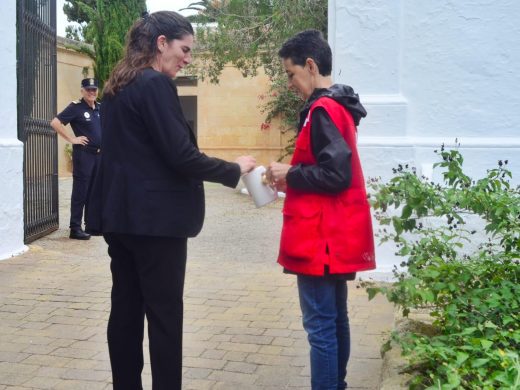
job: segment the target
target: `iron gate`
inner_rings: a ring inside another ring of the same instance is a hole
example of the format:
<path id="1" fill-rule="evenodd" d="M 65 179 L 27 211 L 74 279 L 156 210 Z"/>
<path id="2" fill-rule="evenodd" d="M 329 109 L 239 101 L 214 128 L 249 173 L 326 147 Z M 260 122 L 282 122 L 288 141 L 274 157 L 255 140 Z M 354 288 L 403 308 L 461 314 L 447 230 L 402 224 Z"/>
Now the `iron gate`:
<path id="1" fill-rule="evenodd" d="M 48 122 L 55 116 L 56 102 L 56 0 L 17 0 L 17 66 L 18 88 L 18 139 L 24 143 L 24 242 L 28 243 L 58 228 L 58 186 L 57 135 Z"/>

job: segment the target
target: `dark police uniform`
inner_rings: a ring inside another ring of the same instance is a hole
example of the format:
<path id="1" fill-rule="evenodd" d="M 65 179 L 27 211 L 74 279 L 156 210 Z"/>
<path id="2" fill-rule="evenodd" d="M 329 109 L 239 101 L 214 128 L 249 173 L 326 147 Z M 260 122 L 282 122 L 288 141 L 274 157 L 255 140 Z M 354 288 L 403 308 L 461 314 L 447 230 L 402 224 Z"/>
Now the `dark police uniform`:
<path id="1" fill-rule="evenodd" d="M 89 141 L 88 145 L 73 145 L 73 151 L 72 155 L 73 165 L 73 185 L 71 199 L 71 206 L 70 229 L 81 229 L 81 225 L 84 208 L 88 209 L 88 195 L 94 178 L 99 166 L 101 147 L 101 126 L 99 110 L 99 103 L 95 101 L 95 109 L 91 108 L 82 98 L 69 104 L 57 117 L 64 125 L 70 124 L 76 137 L 83 136 L 87 137 Z"/>

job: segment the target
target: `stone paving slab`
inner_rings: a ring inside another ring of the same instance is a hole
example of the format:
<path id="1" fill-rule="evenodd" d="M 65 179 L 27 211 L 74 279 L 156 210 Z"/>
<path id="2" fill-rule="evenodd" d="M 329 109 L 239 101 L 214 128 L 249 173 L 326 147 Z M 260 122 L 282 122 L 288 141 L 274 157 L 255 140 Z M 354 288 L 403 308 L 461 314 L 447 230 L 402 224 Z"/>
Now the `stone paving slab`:
<path id="1" fill-rule="evenodd" d="M 189 241 L 187 276 L 185 290 L 184 389 L 239 390 L 309 389 L 308 344 L 302 327 L 294 276 L 283 274 L 275 261 L 281 222 L 281 201 L 256 210 L 250 199 L 234 190 L 207 183 L 207 207 L 205 228 L 198 237 Z M 30 250 L 22 255 L 0 262 L 0 390 L 52 389 L 57 390 L 100 390 L 111 389 L 111 374 L 106 343 L 106 322 L 108 317 L 111 280 L 106 246 L 102 238 L 94 237 L 89 241 L 68 240 L 68 210 L 71 179 L 60 179 L 60 229 L 30 245 Z M 352 334 L 352 352 L 348 375 L 349 389 L 379 389 L 382 361 L 378 352 L 383 339 L 393 325 L 393 307 L 381 297 L 369 302 L 365 291 L 355 282 L 349 282 L 349 306 Z M 151 388 L 150 367 L 147 359 L 142 378 L 146 390 Z"/>

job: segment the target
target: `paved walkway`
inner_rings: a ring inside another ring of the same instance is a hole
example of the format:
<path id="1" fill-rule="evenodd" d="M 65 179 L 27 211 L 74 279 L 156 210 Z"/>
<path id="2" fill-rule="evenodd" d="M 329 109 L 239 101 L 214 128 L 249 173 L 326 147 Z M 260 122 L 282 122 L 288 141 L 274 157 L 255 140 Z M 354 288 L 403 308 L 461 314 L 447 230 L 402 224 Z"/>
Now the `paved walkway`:
<path id="1" fill-rule="evenodd" d="M 208 183 L 206 224 L 200 236 L 190 241 L 185 296 L 184 377 L 183 389 L 268 390 L 293 389 L 309 389 L 308 346 L 302 329 L 294 277 L 283 274 L 275 259 L 281 221 L 280 202 L 256 210 L 249 198 L 233 190 Z M 25 254 L 0 262 L 0 390 L 44 389 L 61 390 L 83 390 L 111 389 L 111 375 L 106 343 L 106 323 L 109 311 L 110 279 L 109 263 L 104 241 L 97 237 L 85 242 L 67 239 L 68 201 L 71 179 L 61 179 L 60 183 L 61 215 L 60 230 L 33 243 Z M 357 282 L 349 282 L 349 306 L 353 343 L 348 379 L 351 389 L 378 389 L 382 362 L 378 354 L 383 335 L 390 329 L 393 319 L 393 309 L 382 297 L 369 302 L 363 289 L 357 288 Z M 147 362 L 144 372 L 145 389 L 151 389 L 150 368 Z"/>

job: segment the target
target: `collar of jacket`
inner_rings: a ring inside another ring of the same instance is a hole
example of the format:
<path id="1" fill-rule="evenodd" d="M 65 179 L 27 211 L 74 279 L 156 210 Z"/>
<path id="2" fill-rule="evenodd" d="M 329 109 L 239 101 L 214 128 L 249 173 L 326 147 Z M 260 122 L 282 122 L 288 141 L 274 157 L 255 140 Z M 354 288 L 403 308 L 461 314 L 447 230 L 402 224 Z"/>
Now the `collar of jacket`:
<path id="1" fill-rule="evenodd" d="M 300 113 L 299 131 L 300 131 L 307 115 L 313 103 L 318 99 L 325 96 L 333 99 L 345 107 L 352 115 L 355 125 L 358 126 L 361 119 L 362 118 L 366 117 L 367 113 L 365 109 L 360 102 L 359 97 L 350 86 L 339 84 L 335 84 L 328 88 L 319 88 L 315 89 L 304 105 Z"/>

